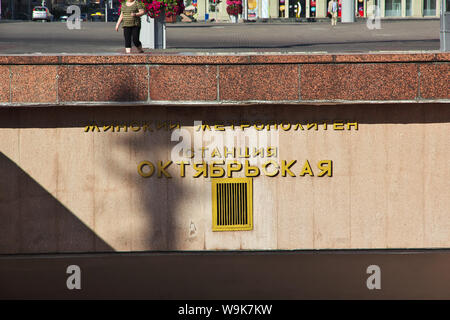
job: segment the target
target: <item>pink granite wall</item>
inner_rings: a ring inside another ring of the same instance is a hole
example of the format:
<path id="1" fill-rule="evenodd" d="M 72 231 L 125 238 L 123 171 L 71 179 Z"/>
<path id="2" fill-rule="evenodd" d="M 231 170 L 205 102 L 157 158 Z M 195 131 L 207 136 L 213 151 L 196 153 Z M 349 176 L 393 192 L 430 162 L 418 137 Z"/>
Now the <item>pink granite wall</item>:
<path id="1" fill-rule="evenodd" d="M 57 104 L 122 102 L 152 104 L 168 103 L 173 104 L 230 104 L 254 102 L 303 103 L 394 102 L 425 102 L 436 101 L 447 102 L 450 98 L 450 54 L 444 53 L 387 54 L 359 54 L 279 55 L 181 55 L 177 54 L 157 55 L 125 55 L 103 56 L 82 55 L 24 56 L 0 56 L 0 105 Z"/>

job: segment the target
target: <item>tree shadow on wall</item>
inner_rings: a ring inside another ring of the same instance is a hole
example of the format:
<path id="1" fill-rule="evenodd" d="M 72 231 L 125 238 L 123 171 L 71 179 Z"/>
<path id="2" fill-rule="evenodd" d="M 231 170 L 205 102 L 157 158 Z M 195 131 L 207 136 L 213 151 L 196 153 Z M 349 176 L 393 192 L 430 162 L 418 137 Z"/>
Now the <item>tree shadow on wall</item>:
<path id="1" fill-rule="evenodd" d="M 178 106 L 106 107 L 96 111 L 93 122 L 99 126 L 104 126 L 136 123 L 153 125 L 153 132 L 131 131 L 118 133 L 108 133 L 118 135 L 111 147 L 127 151 L 132 156 L 128 168 L 121 168 L 113 158 L 110 162 L 108 171 L 120 179 L 131 173 L 130 180 L 134 195 L 135 202 L 139 204 L 147 218 L 142 220 L 146 228 L 139 246 L 143 250 L 200 250 L 209 248 L 205 234 L 211 229 L 211 210 L 209 201 L 211 189 L 209 179 L 202 178 L 192 179 L 192 165 L 186 168 L 186 178 L 180 177 L 180 167 L 173 162 L 170 168 L 171 179 L 157 177 L 157 171 L 149 178 L 143 178 L 138 175 L 137 168 L 138 163 L 145 160 L 151 161 L 156 166 L 158 161 L 166 162 L 171 159 L 171 150 L 179 142 L 171 142 L 171 130 L 159 130 L 155 127 L 158 122 L 177 123 L 184 127 L 190 127 L 193 134 L 194 121 L 199 121 L 210 126 L 228 124 L 232 122 L 237 125 L 254 121 L 269 123 L 274 120 L 292 124 L 302 123 L 305 128 L 308 122 L 334 121 L 347 121 L 365 124 L 394 123 L 398 124 L 450 122 L 450 114 L 447 107 L 441 104 L 425 105 L 405 105 L 386 105 L 304 106 L 288 105 L 270 106 L 264 105 L 192 107 Z M 206 216 L 200 216 L 197 211 L 203 212 Z M 203 202 L 204 194 L 209 198 Z M 193 137 L 191 137 L 191 149 L 193 146 Z M 343 134 L 340 130 L 336 134 Z"/>
<path id="2" fill-rule="evenodd" d="M 192 249 L 205 249 L 205 237 L 200 231 L 210 228 L 207 216 L 198 221 L 189 221 L 189 215 L 183 214 L 184 220 L 180 220 L 180 212 L 189 212 L 205 204 L 197 200 L 191 184 L 179 177 L 179 167 L 173 163 L 170 168 L 173 178 L 159 178 L 155 175 L 147 179 L 138 176 L 137 166 L 140 161 L 147 160 L 154 162 L 170 160 L 170 152 L 175 143 L 170 142 L 171 130 L 156 130 L 152 132 L 94 132 L 84 133 L 84 127 L 95 123 L 98 127 L 144 121 L 179 121 L 182 126 L 193 126 L 195 120 L 202 120 L 204 124 L 212 125 L 232 121 L 238 124 L 245 121 L 255 121 L 283 120 L 287 123 L 305 123 L 312 121 L 339 119 L 357 121 L 361 124 L 384 123 L 406 124 L 413 123 L 433 123 L 450 122 L 449 106 L 442 104 L 412 104 L 356 105 L 340 106 L 278 105 L 222 106 L 207 107 L 143 106 L 120 106 L 24 108 L 11 108 L 0 110 L 0 128 L 77 128 L 86 139 L 93 139 L 95 154 L 102 154 L 101 166 L 103 171 L 98 173 L 97 180 L 109 174 L 111 178 L 105 186 L 113 191 L 115 181 L 122 181 L 121 194 L 126 196 L 127 202 L 124 206 L 121 199 L 116 199 L 112 191 L 110 198 L 122 207 L 114 217 L 117 231 L 125 230 L 119 241 L 128 242 L 118 250 L 133 251 Z M 115 246 L 109 245 L 90 229 L 8 157 L 2 154 L 1 160 L 0 209 L 0 253 L 33 252 L 88 252 L 113 251 Z M 210 192 L 208 181 L 202 178 L 194 182 L 205 192 Z M 110 211 L 97 208 L 95 214 L 101 213 L 104 220 L 114 219 L 108 215 L 115 210 L 113 206 Z M 67 152 L 77 152 L 78 145 L 72 145 Z M 85 161 L 93 161 L 95 156 Z"/>
<path id="3" fill-rule="evenodd" d="M 111 247 L 58 200 L 22 169 L 17 164 L 2 153 L 0 155 L 0 254 L 38 253 L 78 252 L 97 251 L 113 251 Z"/>
<path id="4" fill-rule="evenodd" d="M 202 249 L 202 231 L 206 231 L 211 227 L 205 218 L 203 222 L 196 222 L 198 235 L 191 235 L 190 220 L 179 220 L 180 216 L 187 217 L 207 201 L 199 201 L 192 189 L 189 180 L 180 178 L 178 166 L 172 165 L 173 179 L 153 177 L 145 179 L 137 174 L 137 164 L 143 160 L 157 161 L 170 159 L 170 152 L 173 145 L 170 141 L 170 131 L 163 130 L 150 132 L 94 132 L 84 133 L 84 126 L 94 124 L 101 126 L 118 125 L 134 121 L 146 121 L 154 123 L 159 120 L 180 121 L 181 126 L 193 126 L 195 120 L 202 120 L 205 125 L 223 124 L 231 120 L 238 124 L 248 121 L 258 120 L 262 121 L 279 120 L 292 124 L 323 120 L 349 120 L 364 124 L 390 123 L 395 124 L 435 123 L 450 122 L 450 110 L 446 104 L 417 104 L 393 105 L 351 105 L 339 106 L 269 105 L 200 107 L 146 106 L 18 108 L 0 110 L 0 128 L 73 128 L 82 135 L 82 139 L 93 140 L 94 155 L 85 161 L 90 161 L 99 156 L 102 171 L 97 172 L 96 179 L 107 179 L 106 188 L 111 191 L 110 200 L 120 196 L 129 201 L 123 206 L 121 197 L 116 203 L 121 206 L 121 210 L 96 208 L 95 215 L 99 214 L 118 226 L 115 231 L 127 231 L 121 238 L 124 243 L 131 241 L 131 251 L 160 251 Z M 164 260 L 141 260 L 141 256 L 127 257 L 126 265 L 141 271 L 131 275 L 124 275 L 124 291 L 108 291 L 109 287 L 102 288 L 102 297 L 121 297 L 122 292 L 129 292 L 140 298 L 223 299 L 257 297 L 262 298 L 278 298 L 273 294 L 281 292 L 288 298 L 298 297 L 298 286 L 294 286 L 289 276 L 296 273 L 298 265 L 287 257 L 252 254 L 251 258 L 244 255 L 234 259 L 232 253 L 227 256 L 209 253 L 202 256 L 186 252 L 183 256 L 166 254 Z M 0 249 L 2 253 L 61 252 L 88 252 L 113 251 L 112 246 L 107 244 L 9 158 L 2 154 L 0 158 Z M 67 153 L 78 153 L 80 146 L 68 143 Z M 117 277 L 117 269 L 111 268 L 109 279 Z M 154 261 L 153 273 L 148 270 L 149 261 Z M 201 177 L 196 183 L 207 185 L 207 181 Z M 298 259 L 301 266 L 305 268 L 304 260 Z M 314 287 L 313 283 L 302 283 L 306 286 Z M 305 269 L 314 270 L 314 263 Z M 131 226 L 126 223 L 127 219 L 133 220 Z M 195 202 L 186 208 L 186 202 Z M 144 272 L 149 276 L 139 278 Z M 103 262 L 94 262 L 101 267 Z M 210 210 L 202 210 L 209 215 Z M 211 188 L 204 188 L 208 193 Z"/>

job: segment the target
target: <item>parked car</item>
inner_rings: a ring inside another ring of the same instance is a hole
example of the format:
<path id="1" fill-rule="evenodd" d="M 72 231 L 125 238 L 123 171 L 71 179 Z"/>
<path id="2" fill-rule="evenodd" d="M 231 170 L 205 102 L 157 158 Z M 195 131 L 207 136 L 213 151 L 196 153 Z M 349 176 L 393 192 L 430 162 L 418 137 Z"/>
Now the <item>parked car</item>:
<path id="1" fill-rule="evenodd" d="M 66 22 L 68 18 L 68 16 L 66 15 L 62 16 L 59 18 L 60 23 L 61 22 Z"/>
<path id="2" fill-rule="evenodd" d="M 105 21 L 105 15 L 101 12 L 97 11 L 99 12 L 92 13 L 90 16 L 91 21 L 96 22 L 101 21 Z"/>
<path id="3" fill-rule="evenodd" d="M 80 20 L 84 22 L 86 22 L 88 17 L 87 13 L 82 13 L 80 16 Z"/>
<path id="4" fill-rule="evenodd" d="M 47 7 L 41 6 L 37 6 L 33 8 L 32 16 L 32 20 L 34 21 L 39 20 L 47 21 L 49 22 L 53 20 L 53 16 L 50 12 Z"/>

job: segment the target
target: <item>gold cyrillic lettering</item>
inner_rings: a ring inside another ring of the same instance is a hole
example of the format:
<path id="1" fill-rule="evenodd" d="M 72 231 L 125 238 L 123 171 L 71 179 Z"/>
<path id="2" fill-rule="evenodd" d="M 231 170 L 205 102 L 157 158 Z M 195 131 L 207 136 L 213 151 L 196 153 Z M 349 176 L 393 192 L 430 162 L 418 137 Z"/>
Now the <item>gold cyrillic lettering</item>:
<path id="1" fill-rule="evenodd" d="M 166 121 L 160 122 L 158 120 L 156 127 L 157 130 L 161 130 L 159 129 L 165 128 L 167 131 L 167 123 Z"/>
<path id="2" fill-rule="evenodd" d="M 197 178 L 202 175 L 207 178 L 208 176 L 208 164 L 204 161 L 200 163 L 194 163 L 193 166 L 194 170 L 198 171 L 194 174 L 194 176 L 192 177 Z"/>
<path id="3" fill-rule="evenodd" d="M 321 177 L 327 174 L 327 176 L 331 177 L 332 175 L 332 160 L 323 160 L 318 162 L 318 167 L 321 171 L 318 175 L 318 177 Z"/>
<path id="4" fill-rule="evenodd" d="M 229 157 L 227 156 L 230 155 L 234 158 L 236 153 L 234 152 L 236 151 L 234 147 L 233 146 L 232 151 L 228 151 L 227 147 L 224 147 L 224 154 L 225 158 Z"/>
<path id="5" fill-rule="evenodd" d="M 271 177 L 275 177 L 279 172 L 279 165 L 273 160 L 272 160 L 265 162 L 262 166 L 262 170 L 265 175 Z M 267 171 L 267 167 L 272 164 L 275 168 L 276 170 L 274 172 L 270 173 Z"/>
<path id="6" fill-rule="evenodd" d="M 248 123 L 242 123 L 240 126 L 243 132 L 245 128 L 249 128 L 250 126 L 250 124 Z"/>
<path id="7" fill-rule="evenodd" d="M 90 126 L 86 126 L 85 129 L 84 133 L 85 132 L 92 131 L 93 133 L 96 129 L 98 133 L 99 131 L 100 133 L 100 130 L 98 126 L 96 125 L 92 125 Z"/>
<path id="8" fill-rule="evenodd" d="M 153 175 L 155 168 L 153 164 L 149 161 L 143 161 L 138 164 L 138 172 L 142 177 L 147 178 Z M 147 166 L 150 168 L 150 171 L 146 172 L 145 173 L 143 169 L 146 165 Z"/>
<path id="9" fill-rule="evenodd" d="M 225 175 L 225 171 L 224 168 L 220 167 L 216 167 L 216 165 L 224 165 L 225 162 L 223 161 L 213 161 L 210 166 L 210 177 L 213 178 L 220 178 L 224 176 Z"/>
<path id="10" fill-rule="evenodd" d="M 190 159 L 194 158 L 195 153 L 193 149 L 191 148 L 187 149 L 186 150 L 186 151 L 184 155 L 185 158 L 192 158 Z M 188 155 L 188 152 L 190 152 L 190 155 Z"/>
<path id="11" fill-rule="evenodd" d="M 262 157 L 264 157 L 264 148 L 258 148 L 260 149 L 254 148 L 254 150 L 252 156 L 253 157 L 257 157 L 259 155 Z"/>
<path id="12" fill-rule="evenodd" d="M 187 162 L 182 161 L 180 162 L 176 162 L 177 165 L 180 165 L 180 177 L 185 177 L 185 166 L 190 164 Z"/>
<path id="13" fill-rule="evenodd" d="M 288 174 L 293 177 L 295 177 L 295 175 L 290 169 L 296 162 L 296 160 L 289 161 L 288 165 L 286 160 L 282 160 L 281 165 L 281 174 L 284 178 L 285 177 L 287 173 Z"/>
<path id="14" fill-rule="evenodd" d="M 142 127 L 144 132 L 149 131 L 149 132 L 153 132 L 153 130 L 149 124 L 145 123 Z"/>
<path id="15" fill-rule="evenodd" d="M 267 150 L 267 157 L 276 157 L 277 155 L 277 148 L 275 147 L 268 147 Z"/>
<path id="16" fill-rule="evenodd" d="M 163 174 L 166 178 L 171 178 L 171 175 L 166 171 L 165 171 L 172 163 L 172 161 L 167 161 L 163 166 L 163 162 L 161 161 L 159 161 L 158 164 L 157 169 L 158 167 L 158 178 L 161 178 Z"/>
<path id="17" fill-rule="evenodd" d="M 351 122 L 347 123 L 347 130 L 351 130 L 351 127 L 354 127 L 356 131 L 357 129 L 358 131 L 358 124 L 357 122 L 349 123 Z"/>
<path id="18" fill-rule="evenodd" d="M 344 130 L 344 123 L 342 122 L 334 122 L 333 125 L 333 129 L 336 130 Z"/>
<path id="19" fill-rule="evenodd" d="M 176 129 L 180 129 L 180 127 L 181 127 L 179 122 L 174 124 L 170 123 L 169 127 L 170 129 L 171 130 Z"/>
<path id="20" fill-rule="evenodd" d="M 232 173 L 235 172 L 239 172 L 242 168 L 242 164 L 240 162 L 236 161 L 231 161 L 227 162 L 227 175 L 230 179 L 232 177 Z M 233 165 L 236 165 L 236 167 L 233 167 Z"/>
<path id="21" fill-rule="evenodd" d="M 245 160 L 245 177 L 256 177 L 260 175 L 260 171 L 258 167 L 256 166 L 250 166 L 250 162 L 249 160 Z"/>
<path id="22" fill-rule="evenodd" d="M 265 124 L 261 124 L 257 125 L 259 124 L 254 124 L 254 128 L 258 131 L 264 130 L 265 126 Z"/>
<path id="23" fill-rule="evenodd" d="M 241 154 L 241 148 L 239 148 L 239 151 L 238 158 L 248 158 L 250 157 L 249 153 L 249 149 L 248 147 L 245 147 L 244 151 L 245 150 L 244 155 Z"/>
<path id="24" fill-rule="evenodd" d="M 119 132 L 120 132 L 120 129 L 123 128 L 124 128 L 124 131 L 127 132 L 128 132 L 128 126 L 125 124 L 121 124 L 123 125 L 117 125 L 116 127 L 116 131 Z"/>
<path id="25" fill-rule="evenodd" d="M 220 150 L 219 152 L 218 148 L 214 148 L 211 154 L 211 158 L 216 157 L 216 156 L 220 158 L 221 157 Z"/>
<path id="26" fill-rule="evenodd" d="M 306 160 L 301 172 L 300 173 L 300 174 L 298 175 L 303 176 L 306 174 L 311 175 L 309 176 L 314 176 L 313 172 L 309 163 L 308 160 Z"/>
<path id="27" fill-rule="evenodd" d="M 205 150 L 209 150 L 208 149 L 207 147 L 203 147 L 200 149 L 202 152 L 202 160 L 205 156 Z"/>
<path id="28" fill-rule="evenodd" d="M 135 123 L 133 124 L 131 124 L 130 127 L 133 132 L 137 132 L 141 130 L 141 126 Z"/>

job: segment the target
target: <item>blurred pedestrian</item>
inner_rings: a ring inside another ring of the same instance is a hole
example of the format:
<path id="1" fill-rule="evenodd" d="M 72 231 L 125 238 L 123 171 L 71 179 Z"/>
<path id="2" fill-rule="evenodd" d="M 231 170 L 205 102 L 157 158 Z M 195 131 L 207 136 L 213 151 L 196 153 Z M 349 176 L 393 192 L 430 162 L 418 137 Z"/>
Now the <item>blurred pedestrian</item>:
<path id="1" fill-rule="evenodd" d="M 331 24 L 332 26 L 336 26 L 337 25 L 338 9 L 338 5 L 337 0 L 333 0 L 329 2 L 328 7 L 328 11 L 331 15 Z"/>
<path id="2" fill-rule="evenodd" d="M 145 14 L 145 8 L 142 2 L 135 0 L 126 0 L 126 2 L 122 4 L 121 9 L 121 13 L 116 25 L 115 29 L 118 33 L 119 26 L 123 21 L 123 26 L 125 42 L 125 47 L 126 53 L 131 53 L 131 44 L 132 40 L 137 49 L 139 53 L 143 53 L 142 45 L 139 39 L 140 30 L 141 26 L 141 16 Z"/>

